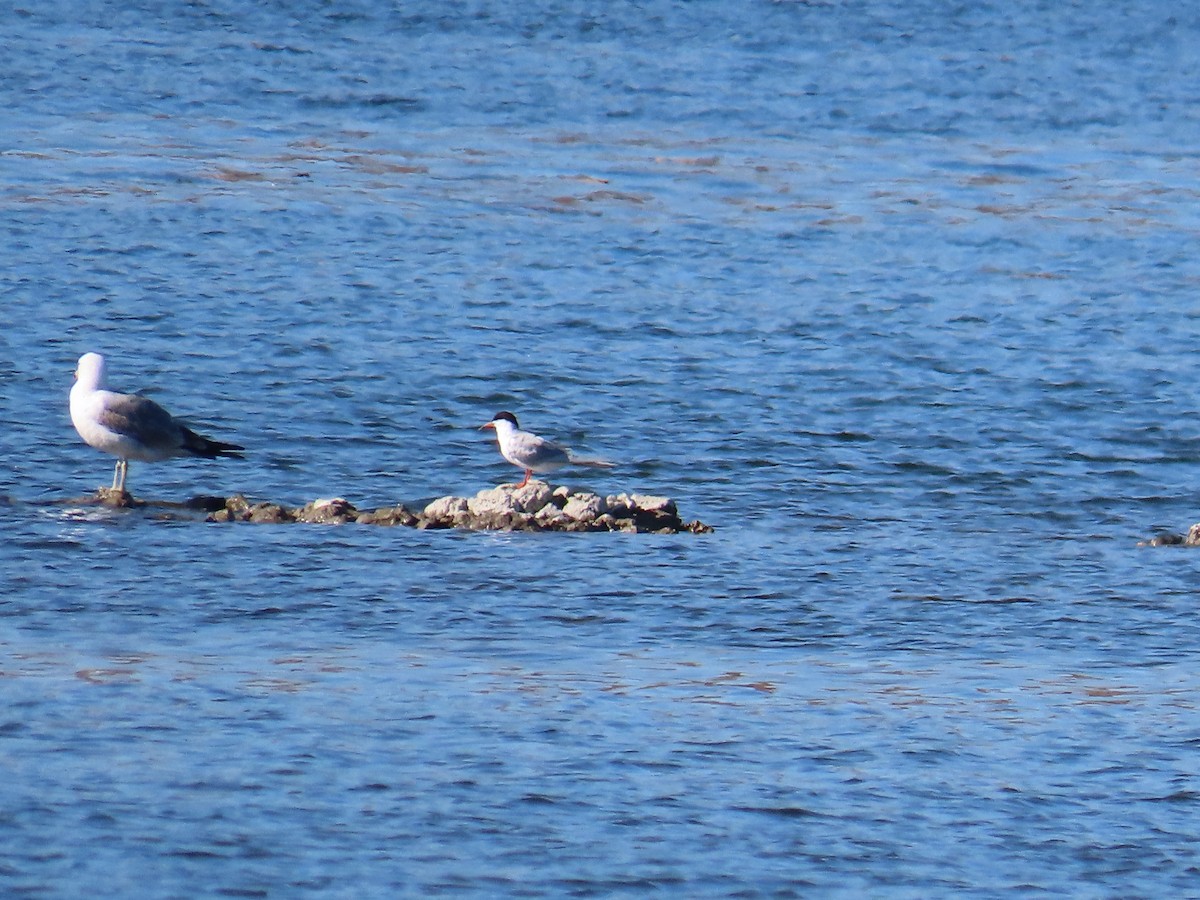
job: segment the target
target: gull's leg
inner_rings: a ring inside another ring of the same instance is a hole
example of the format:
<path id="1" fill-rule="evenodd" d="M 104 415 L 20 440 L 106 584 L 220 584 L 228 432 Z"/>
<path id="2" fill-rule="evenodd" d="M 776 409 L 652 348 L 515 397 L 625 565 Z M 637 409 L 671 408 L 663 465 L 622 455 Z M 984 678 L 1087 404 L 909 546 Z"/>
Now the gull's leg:
<path id="1" fill-rule="evenodd" d="M 122 464 L 122 460 L 118 459 L 115 465 L 112 486 L 111 485 L 112 490 L 117 490 L 121 473 Z"/>
<path id="2" fill-rule="evenodd" d="M 128 460 L 121 458 L 118 463 L 118 467 L 120 474 L 119 484 L 113 485 L 119 490 L 123 492 L 125 491 L 125 487 L 128 467 Z"/>
<path id="3" fill-rule="evenodd" d="M 517 489 L 522 488 L 527 485 L 533 473 L 531 469 L 526 469 L 524 479 L 521 483 L 517 485 Z"/>

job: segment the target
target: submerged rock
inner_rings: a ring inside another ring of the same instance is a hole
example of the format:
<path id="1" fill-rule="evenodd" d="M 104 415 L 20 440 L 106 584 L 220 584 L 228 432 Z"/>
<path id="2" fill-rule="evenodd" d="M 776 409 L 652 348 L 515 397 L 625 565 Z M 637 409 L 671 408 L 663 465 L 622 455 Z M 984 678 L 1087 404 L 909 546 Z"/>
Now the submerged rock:
<path id="1" fill-rule="evenodd" d="M 1191 547 L 1200 546 L 1200 522 L 1191 526 L 1186 535 L 1171 533 L 1162 533 L 1146 541 L 1139 542 L 1139 546 L 1187 546 Z"/>
<path id="2" fill-rule="evenodd" d="M 295 511 L 295 521 L 318 524 L 344 524 L 357 521 L 359 514 L 356 508 L 343 498 L 332 498 L 330 499 L 317 499 Z"/>
<path id="3" fill-rule="evenodd" d="M 123 489 L 102 487 L 97 489 L 95 500 L 101 505 L 117 508 L 133 508 L 145 505 L 142 501 L 137 500 L 127 491 Z"/>
<path id="4" fill-rule="evenodd" d="M 243 495 L 235 495 L 226 499 L 224 508 L 213 511 L 207 516 L 207 521 L 218 522 L 246 521 L 262 523 L 284 523 L 296 521 L 295 512 L 277 504 L 263 502 L 251 504 Z"/>
<path id="5" fill-rule="evenodd" d="M 708 533 L 714 529 L 698 521 L 686 523 L 679 518 L 675 502 L 669 498 L 635 494 L 604 497 L 588 492 L 576 492 L 564 486 L 553 488 L 545 482 L 533 481 L 522 487 L 505 485 L 480 491 L 473 497 L 446 496 L 433 500 L 418 512 L 401 505 L 362 512 L 344 498 L 319 499 L 296 509 L 270 503 L 251 503 L 238 494 L 214 508 L 213 498 L 206 498 L 210 522 L 229 522 L 347 524 L 412 527 L 422 529 L 459 529 L 514 531 L 607 531 L 673 533 Z"/>
<path id="6" fill-rule="evenodd" d="M 182 503 L 184 508 L 197 510 L 207 512 L 215 512 L 226 507 L 227 498 L 213 495 L 199 495 L 190 498 Z"/>
<path id="7" fill-rule="evenodd" d="M 401 504 L 394 507 L 379 508 L 371 512 L 361 513 L 355 521 L 360 524 L 416 527 L 419 521 L 417 515 Z"/>

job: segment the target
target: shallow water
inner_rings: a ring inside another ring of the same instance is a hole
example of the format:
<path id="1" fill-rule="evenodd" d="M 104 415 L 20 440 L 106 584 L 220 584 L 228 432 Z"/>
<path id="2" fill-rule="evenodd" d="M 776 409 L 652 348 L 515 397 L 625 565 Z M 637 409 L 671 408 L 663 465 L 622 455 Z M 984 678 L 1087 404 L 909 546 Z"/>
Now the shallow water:
<path id="1" fill-rule="evenodd" d="M 1136 541 L 1198 520 L 1193 475 L 1200 460 L 1192 359 L 1200 332 L 1195 85 L 1197 16 L 1160 3 L 1107 6 L 894 4 L 647 4 L 591 10 L 572 4 L 188 4 L 49 3 L 0 12 L 0 99 L 8 113 L 0 165 L 0 417 L 0 576 L 0 739 L 10 776 L 0 787 L 0 894 L 49 896 L 597 895 L 667 891 L 685 896 L 1053 894 L 1186 896 L 1197 893 L 1197 556 Z M 572 486 L 668 494 L 712 536 L 467 534 L 358 527 L 220 526 L 61 503 L 109 481 L 112 461 L 78 442 L 65 407 L 74 361 L 87 349 L 107 353 L 113 386 L 146 392 L 215 437 L 247 445 L 247 460 L 130 465 L 131 489 L 154 499 L 235 493 L 292 504 L 339 494 L 364 508 L 473 492 L 517 475 L 476 427 L 498 409 L 619 468 L 561 473 Z"/>

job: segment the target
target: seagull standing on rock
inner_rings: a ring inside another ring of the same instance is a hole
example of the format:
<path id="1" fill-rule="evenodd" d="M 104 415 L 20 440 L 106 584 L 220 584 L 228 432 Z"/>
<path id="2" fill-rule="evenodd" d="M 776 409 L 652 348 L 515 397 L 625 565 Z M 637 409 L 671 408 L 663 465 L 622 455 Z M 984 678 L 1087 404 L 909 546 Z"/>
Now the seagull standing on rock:
<path id="1" fill-rule="evenodd" d="M 568 465 L 574 465 L 603 468 L 613 468 L 613 463 L 604 460 L 578 457 L 570 450 L 532 433 L 520 430 L 516 417 L 511 412 L 504 411 L 494 414 L 493 419 L 479 428 L 495 430 L 501 455 L 510 463 L 525 470 L 525 476 L 518 488 L 526 486 L 534 472 L 540 474 L 553 471 Z"/>
<path id="2" fill-rule="evenodd" d="M 104 389 L 105 359 L 98 353 L 87 353 L 80 358 L 75 374 L 76 381 L 70 392 L 70 412 L 74 427 L 85 442 L 95 448 L 118 457 L 111 490 L 124 492 L 129 460 L 158 461 L 178 456 L 211 457 L 242 457 L 242 446 L 212 440 L 199 435 L 171 416 L 166 410 L 151 399 L 137 395 L 116 393 Z"/>

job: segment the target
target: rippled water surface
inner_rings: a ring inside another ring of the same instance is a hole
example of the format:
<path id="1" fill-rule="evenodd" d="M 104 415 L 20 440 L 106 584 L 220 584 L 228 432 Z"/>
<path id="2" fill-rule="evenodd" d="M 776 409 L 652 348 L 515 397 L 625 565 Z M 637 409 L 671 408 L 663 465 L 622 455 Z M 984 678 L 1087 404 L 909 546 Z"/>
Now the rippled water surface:
<path id="1" fill-rule="evenodd" d="M 1198 14 L 1173 4 L 725 3 L 50 3 L 0 10 L 0 249 L 0 580 L 0 893 L 9 896 L 542 896 L 668 893 L 683 896 L 977 895 L 1188 896 L 1200 894 L 1197 555 L 1136 542 L 1199 519 L 1200 423 L 1194 350 L 1200 340 Z M 619 468 L 561 473 L 572 486 L 669 495 L 714 535 L 505 535 L 359 527 L 231 526 L 67 503 L 109 480 L 112 461 L 77 440 L 65 404 L 76 357 L 105 352 L 115 387 L 146 392 L 211 435 L 247 445 L 247 460 L 131 464 L 133 492 L 161 500 L 234 493 L 291 504 L 342 495 L 363 508 L 470 493 L 517 476 L 476 428 L 498 409 Z"/>

